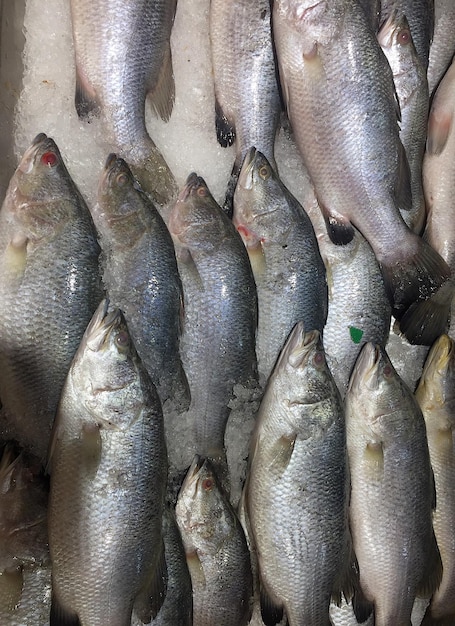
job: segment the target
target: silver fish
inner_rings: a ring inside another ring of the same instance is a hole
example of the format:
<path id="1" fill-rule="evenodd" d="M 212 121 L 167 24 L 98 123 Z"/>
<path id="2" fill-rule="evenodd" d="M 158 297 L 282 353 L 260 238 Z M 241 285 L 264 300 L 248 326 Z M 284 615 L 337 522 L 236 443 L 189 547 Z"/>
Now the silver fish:
<path id="1" fill-rule="evenodd" d="M 367 342 L 356 363 L 345 398 L 347 441 L 351 481 L 350 522 L 354 549 L 360 573 L 360 590 L 356 594 L 355 608 L 367 602 L 374 604 L 375 626 L 409 626 L 415 595 L 426 594 L 427 598 L 440 582 L 441 562 L 432 527 L 432 506 L 434 494 L 424 419 L 414 396 L 397 374 L 383 348 Z M 364 602 L 358 599 L 364 595 Z"/>
<path id="2" fill-rule="evenodd" d="M 420 382 L 415 394 L 424 415 L 431 463 L 434 475 L 436 491 L 436 507 L 433 518 L 433 525 L 442 560 L 443 570 L 441 584 L 434 594 L 422 625 L 427 626 L 433 625 L 448 626 L 455 623 L 455 545 L 453 537 L 455 522 L 455 492 L 453 487 L 455 479 L 455 353 L 454 341 L 446 335 L 442 335 L 433 346 L 428 356 Z"/>
<path id="3" fill-rule="evenodd" d="M 434 0 L 434 34 L 430 49 L 428 72 L 429 94 L 432 95 L 438 86 L 440 81 L 451 63 L 455 52 L 455 5 L 452 0 Z"/>
<path id="4" fill-rule="evenodd" d="M 169 200 L 176 191 L 175 180 L 161 154 L 146 131 L 145 121 L 145 103 L 147 92 L 151 93 L 156 111 L 166 121 L 170 116 L 174 98 L 174 84 L 171 59 L 170 36 L 176 8 L 176 0 L 134 0 L 126 3 L 120 0 L 116 0 L 106 3 L 100 0 L 70 0 L 77 73 L 76 88 L 76 108 L 80 117 L 101 113 L 107 132 L 107 138 L 114 150 L 127 160 L 146 191 L 150 193 L 157 202 L 163 203 Z"/>
<path id="5" fill-rule="evenodd" d="M 195 417 L 195 453 L 215 459 L 224 459 L 224 434 L 230 410 L 228 405 L 233 396 L 234 385 L 241 384 L 247 386 L 256 379 L 255 335 L 257 324 L 257 296 L 255 283 L 247 252 L 236 229 L 212 197 L 203 179 L 191 173 L 170 215 L 169 228 L 180 251 L 179 268 L 183 283 L 185 299 L 185 322 L 182 340 L 182 358 L 190 386 L 191 398 L 190 410 Z"/>
<path id="6" fill-rule="evenodd" d="M 315 4 L 313 0 L 277 0 L 274 4 L 273 23 L 281 82 L 297 145 L 314 185 L 319 204 L 325 216 L 329 233 L 334 243 L 347 243 L 354 235 L 353 224 L 369 242 L 381 266 L 388 294 L 396 317 L 401 318 L 411 305 L 415 304 L 401 328 L 411 342 L 431 342 L 447 325 L 448 307 L 434 310 L 430 302 L 424 303 L 450 277 L 450 270 L 438 254 L 407 227 L 400 214 L 399 207 L 407 207 L 410 198 L 408 170 L 403 147 L 400 141 L 392 73 L 361 7 L 351 0 L 337 0 Z"/>
<path id="7" fill-rule="evenodd" d="M 100 235 L 100 242 L 103 252 L 103 279 L 111 303 L 122 310 L 137 351 L 159 393 L 162 403 L 171 398 L 174 406 L 180 410 L 189 408 L 189 392 L 187 380 L 179 357 L 179 345 L 181 322 L 183 315 L 183 292 L 171 235 L 156 208 L 138 186 L 124 160 L 110 154 L 107 160 L 98 188 L 97 202 L 92 210 L 93 219 Z"/>
<path id="8" fill-rule="evenodd" d="M 86 327 L 102 296 L 98 264 L 99 248 L 89 211 L 67 170 L 55 142 L 43 134 L 39 134 L 25 153 L 11 180 L 0 214 L 0 393 L 2 405 L 1 439 L 16 439 L 45 462 L 51 430 L 64 380 Z"/>
<path id="9" fill-rule="evenodd" d="M 249 552 L 242 527 L 226 496 L 220 487 L 210 462 L 206 459 L 196 456 L 187 474 L 178 497 L 176 508 L 176 519 L 182 536 L 193 586 L 193 626 L 247 626 L 251 612 L 250 601 L 252 594 L 252 578 Z"/>
<path id="10" fill-rule="evenodd" d="M 383 24 L 378 34 L 378 40 L 390 64 L 393 74 L 394 82 L 401 113 L 400 136 L 406 155 L 410 170 L 411 182 L 412 207 L 410 211 L 401 211 L 402 217 L 411 229 L 418 234 L 422 232 L 425 220 L 425 204 L 422 180 L 422 166 L 426 140 L 429 103 L 428 83 L 425 68 L 417 54 L 407 17 L 395 9 Z"/>
<path id="11" fill-rule="evenodd" d="M 327 317 L 327 286 L 324 266 L 312 224 L 304 209 L 281 181 L 264 155 L 252 147 L 244 160 L 235 192 L 233 222 L 245 243 L 251 262 L 258 293 L 258 330 L 256 346 L 259 373 L 266 381 L 290 332 L 297 322 L 302 321 L 306 329 L 322 331 Z"/>
<path id="12" fill-rule="evenodd" d="M 162 538 L 161 521 L 166 487 L 167 463 L 162 410 L 157 393 L 135 351 L 122 315 L 118 309 L 107 312 L 107 302 L 102 301 L 88 326 L 67 377 L 57 415 L 50 457 L 51 481 L 49 508 L 49 543 L 53 569 L 53 596 L 51 612 L 51 623 L 78 618 L 81 625 L 108 624 L 112 626 L 130 626 L 133 604 L 139 606 L 140 616 L 150 617 L 151 608 L 146 605 L 152 580 L 160 580 L 159 565 L 162 559 Z"/>
<path id="13" fill-rule="evenodd" d="M 210 37 L 216 102 L 215 111 L 216 130 L 219 143 L 223 146 L 235 144 L 235 161 L 228 189 L 225 206 L 228 213 L 232 214 L 232 196 L 243 160 L 250 147 L 254 146 L 263 153 L 275 169 L 274 147 L 280 114 L 280 102 L 271 31 L 271 5 L 269 0 L 210 0 Z"/>
<path id="14" fill-rule="evenodd" d="M 300 322 L 294 328 L 281 353 L 262 399 L 251 443 L 250 466 L 246 487 L 247 508 L 258 559 L 260 580 L 273 606 L 284 608 L 290 626 L 329 625 L 329 607 L 331 595 L 340 592 L 345 569 L 349 566 L 350 549 L 347 527 L 348 489 L 344 415 L 340 396 L 326 363 L 319 331 L 305 333 Z M 263 603 L 263 615 L 270 615 Z"/>

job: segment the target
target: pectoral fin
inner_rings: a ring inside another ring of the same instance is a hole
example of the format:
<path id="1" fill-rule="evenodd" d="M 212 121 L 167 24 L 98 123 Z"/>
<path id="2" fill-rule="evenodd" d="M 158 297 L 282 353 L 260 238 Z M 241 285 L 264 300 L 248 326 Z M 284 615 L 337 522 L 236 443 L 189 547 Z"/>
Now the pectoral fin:
<path id="1" fill-rule="evenodd" d="M 51 601 L 50 618 L 49 622 L 50 626 L 81 626 L 80 621 L 77 614 L 63 607 L 59 602 L 54 592 Z"/>
<path id="2" fill-rule="evenodd" d="M 217 100 L 216 99 L 215 106 L 215 121 L 217 138 L 219 143 L 222 147 L 228 147 L 233 145 L 235 140 L 235 129 L 233 125 L 229 122 Z"/>

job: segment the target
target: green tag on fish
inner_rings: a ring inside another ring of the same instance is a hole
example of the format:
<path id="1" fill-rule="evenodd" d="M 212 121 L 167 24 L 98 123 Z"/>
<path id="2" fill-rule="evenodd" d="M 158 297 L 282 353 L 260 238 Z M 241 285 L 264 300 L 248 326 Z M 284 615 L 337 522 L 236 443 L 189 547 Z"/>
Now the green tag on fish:
<path id="1" fill-rule="evenodd" d="M 355 344 L 359 344 L 363 336 L 364 332 L 364 331 L 355 327 L 351 326 L 349 327 L 350 335 L 352 340 Z"/>

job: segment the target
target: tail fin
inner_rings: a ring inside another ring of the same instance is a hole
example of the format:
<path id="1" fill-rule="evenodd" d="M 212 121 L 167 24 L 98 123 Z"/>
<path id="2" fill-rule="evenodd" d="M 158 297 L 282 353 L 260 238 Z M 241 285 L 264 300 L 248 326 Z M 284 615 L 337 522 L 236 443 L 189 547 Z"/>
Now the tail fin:
<path id="1" fill-rule="evenodd" d="M 178 189 L 174 176 L 161 153 L 151 139 L 150 140 L 148 153 L 145 159 L 139 160 L 132 159 L 125 155 L 125 159 L 128 163 L 133 174 L 138 181 L 144 191 L 150 196 L 153 201 L 162 206 L 169 202 L 172 198 L 176 197 Z"/>

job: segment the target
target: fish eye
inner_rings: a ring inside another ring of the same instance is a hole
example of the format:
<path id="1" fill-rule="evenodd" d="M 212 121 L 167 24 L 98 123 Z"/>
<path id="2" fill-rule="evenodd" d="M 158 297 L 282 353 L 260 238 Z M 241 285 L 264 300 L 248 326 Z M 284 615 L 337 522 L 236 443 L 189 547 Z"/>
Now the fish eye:
<path id="1" fill-rule="evenodd" d="M 116 178 L 116 182 L 118 186 L 122 187 L 126 185 L 128 181 L 128 177 L 127 174 L 122 172 L 123 173 L 119 173 Z"/>
<path id="2" fill-rule="evenodd" d="M 204 186 L 200 186 L 197 188 L 197 192 L 196 192 L 198 196 L 203 197 L 207 196 L 207 191 L 205 187 Z"/>
<path id="3" fill-rule="evenodd" d="M 202 487 L 204 490 L 205 491 L 211 491 L 214 485 L 214 481 L 210 478 L 207 478 L 202 481 Z"/>
<path id="4" fill-rule="evenodd" d="M 117 347 L 120 352 L 124 353 L 128 350 L 130 345 L 130 341 L 129 334 L 125 331 L 119 331 L 117 335 L 116 336 L 115 340 Z"/>
<path id="5" fill-rule="evenodd" d="M 397 39 L 398 43 L 402 45 L 407 45 L 411 40 L 411 35 L 409 30 L 408 29 L 404 29 L 399 32 Z"/>
<path id="6" fill-rule="evenodd" d="M 57 155 L 53 152 L 49 151 L 42 154 L 41 158 L 41 162 L 45 165 L 50 166 L 48 167 L 53 167 L 57 164 L 58 160 L 58 159 Z"/>
<path id="7" fill-rule="evenodd" d="M 259 168 L 259 173 L 260 177 L 264 180 L 266 180 L 269 178 L 270 174 L 270 168 L 265 165 L 264 165 Z"/>
<path id="8" fill-rule="evenodd" d="M 313 361 L 315 367 L 319 369 L 322 368 L 325 362 L 325 358 L 323 353 L 319 351 L 318 351 L 314 354 Z"/>
<path id="9" fill-rule="evenodd" d="M 386 364 L 383 369 L 383 373 L 385 377 L 385 378 L 389 379 L 392 378 L 393 374 L 393 369 L 391 365 L 390 364 Z"/>

